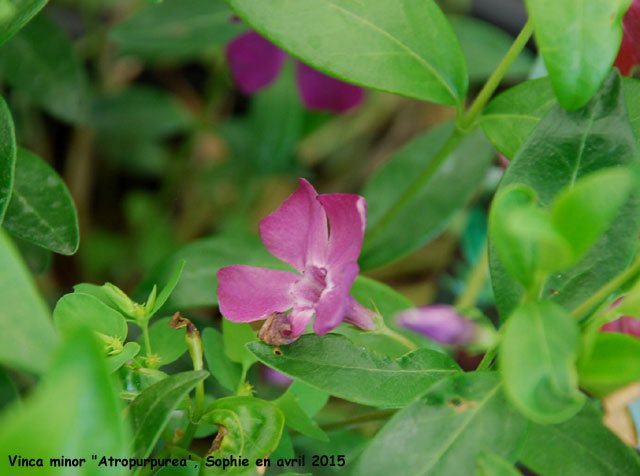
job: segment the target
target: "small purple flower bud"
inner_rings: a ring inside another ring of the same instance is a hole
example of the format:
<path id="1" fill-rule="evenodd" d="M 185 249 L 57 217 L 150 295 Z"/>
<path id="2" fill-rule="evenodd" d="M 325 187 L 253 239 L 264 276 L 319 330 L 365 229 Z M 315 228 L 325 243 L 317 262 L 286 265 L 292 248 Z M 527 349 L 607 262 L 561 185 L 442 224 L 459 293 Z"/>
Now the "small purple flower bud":
<path id="1" fill-rule="evenodd" d="M 442 304 L 436 304 L 428 306 L 415 308 L 402 311 L 396 314 L 396 322 L 400 325 L 424 335 L 429 338 L 442 344 L 457 345 L 462 345 L 471 342 L 474 335 L 475 327 L 471 321 L 465 318 L 456 311 L 454 307 Z"/>

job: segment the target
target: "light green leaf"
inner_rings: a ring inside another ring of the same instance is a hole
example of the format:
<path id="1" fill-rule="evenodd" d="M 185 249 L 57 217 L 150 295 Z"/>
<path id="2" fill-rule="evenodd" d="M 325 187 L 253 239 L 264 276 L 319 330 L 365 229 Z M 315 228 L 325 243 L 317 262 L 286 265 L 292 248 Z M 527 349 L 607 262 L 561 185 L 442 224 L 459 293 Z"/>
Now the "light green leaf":
<path id="1" fill-rule="evenodd" d="M 225 351 L 228 358 L 234 362 L 241 363 L 245 369 L 251 365 L 257 360 L 253 354 L 245 347 L 246 344 L 257 340 L 257 334 L 248 323 L 235 323 L 223 318 L 222 325 L 223 330 L 222 334 Z"/>
<path id="2" fill-rule="evenodd" d="M 38 15 L 0 49 L 0 72 L 9 84 L 26 95 L 34 102 L 56 117 L 69 122 L 83 121 L 86 117 L 88 102 L 87 79 L 85 70 L 74 50 L 71 42 L 64 31 L 45 15 Z"/>
<path id="3" fill-rule="evenodd" d="M 263 363 L 297 380 L 341 398 L 366 405 L 377 406 L 402 406 L 407 404 L 436 382 L 459 371 L 457 364 L 446 355 L 429 349 L 419 349 L 395 360 L 362 347 L 356 346 L 343 336 L 329 334 L 325 336 L 304 335 L 292 344 L 281 346 L 275 352 L 273 347 L 261 342 L 248 343 L 247 347 Z"/>
<path id="4" fill-rule="evenodd" d="M 287 390 L 287 392 L 294 396 L 302 408 L 309 417 L 313 417 L 325 406 L 329 399 L 329 394 L 313 387 L 311 387 L 299 381 L 294 381 Z"/>
<path id="5" fill-rule="evenodd" d="M 13 35 L 36 15 L 46 4 L 48 0 L 13 0 L 12 3 L 13 8 L 6 12 L 7 16 L 1 19 L 0 20 L 0 45 Z"/>
<path id="6" fill-rule="evenodd" d="M 552 1 L 546 0 L 525 0 L 534 28 L 535 38 L 550 76 L 555 93 L 561 105 L 568 109 L 576 109 L 583 106 L 597 91 L 608 74 L 617 54 L 622 36 L 622 18 L 631 0 L 611 0 L 607 1 L 577 0 Z"/>
<path id="7" fill-rule="evenodd" d="M 436 2 L 419 0 L 398 0 L 394 8 L 388 8 L 388 3 L 380 0 L 357 2 L 350 0 L 314 0 L 303 3 L 286 0 L 227 0 L 228 4 L 250 25 L 272 41 L 314 67 L 345 80 L 368 87 L 429 101 L 451 105 L 460 104 L 467 91 L 467 75 L 463 53 L 454 32 Z"/>
<path id="8" fill-rule="evenodd" d="M 141 349 L 140 345 L 135 342 L 127 342 L 122 351 L 118 354 L 107 357 L 107 364 L 108 370 L 112 373 L 119 369 L 125 363 L 130 360 L 137 356 Z"/>
<path id="9" fill-rule="evenodd" d="M 14 179 L 17 148 L 13 121 L 10 110 L 2 97 L 0 97 L 0 225 L 2 224 L 6 210 L 9 204 L 12 192 Z"/>
<path id="10" fill-rule="evenodd" d="M 396 414 L 380 431 L 360 456 L 354 475 L 383 475 L 394 474 L 401 468 L 403 474 L 435 475 L 472 475 L 476 464 L 476 457 L 483 452 L 492 452 L 511 461 L 515 459 L 527 426 L 526 421 L 508 404 L 503 395 L 499 375 L 483 371 L 449 377 L 432 385 L 425 394 Z"/>
<path id="11" fill-rule="evenodd" d="M 301 406 L 296 397 L 291 392 L 287 391 L 280 397 L 273 402 L 284 414 L 286 425 L 304 435 L 324 441 L 329 440 L 325 433 L 312 418 L 310 418 Z"/>
<path id="12" fill-rule="evenodd" d="M 149 335 L 153 354 L 157 355 L 160 359 L 159 366 L 167 365 L 173 362 L 182 356 L 187 350 L 185 339 L 186 328 L 178 329 L 174 329 L 167 324 L 171 318 L 167 317 L 156 320 L 149 328 Z M 144 341 L 143 336 L 139 336 L 138 342 L 144 349 Z"/>
<path id="13" fill-rule="evenodd" d="M 479 130 L 466 137 L 431 178 L 410 201 L 396 210 L 391 218 L 386 218 L 388 213 L 396 207 L 399 199 L 434 158 L 452 132 L 452 124 L 447 124 L 430 130 L 414 139 L 391 158 L 367 183 L 362 193 L 367 200 L 367 232 L 359 262 L 363 270 L 379 267 L 415 250 L 437 236 L 444 228 L 453 215 L 465 205 L 481 183 L 494 157 L 494 150 Z"/>
<path id="14" fill-rule="evenodd" d="M 579 348 L 579 331 L 577 323 L 562 307 L 549 301 L 525 303 L 516 309 L 505 325 L 500 350 L 500 369 L 504 379 L 505 391 L 514 405 L 528 418 L 539 423 L 559 423 L 572 417 L 584 406 L 585 396 L 578 390 L 576 364 Z"/>
<path id="15" fill-rule="evenodd" d="M 56 337 L 49 310 L 37 289 L 33 280 L 21 259 L 16 249 L 6 234 L 0 230 L 0 300 L 3 304 L 0 309 L 0 363 L 32 373 L 39 373 L 47 368 Z"/>
<path id="16" fill-rule="evenodd" d="M 3 225 L 9 232 L 27 241 L 60 254 L 70 255 L 75 253 L 79 245 L 79 234 L 77 212 L 68 190 L 61 177 L 43 160 L 25 149 L 18 149 L 13 194 L 6 213 Z"/>
<path id="17" fill-rule="evenodd" d="M 176 266 L 168 281 L 167 282 L 155 299 L 152 309 L 149 311 L 147 311 L 148 315 L 153 315 L 159 311 L 166 302 L 171 294 L 175 288 L 179 280 L 185 264 L 184 260 L 181 260 Z"/>
<path id="18" fill-rule="evenodd" d="M 190 371 L 173 375 L 154 384 L 142 391 L 129 406 L 129 419 L 135 431 L 131 445 L 130 450 L 136 457 L 147 457 L 151 452 L 169 418 L 171 413 L 197 384 L 208 376 L 208 372 L 202 371 Z"/>
<path id="19" fill-rule="evenodd" d="M 502 457 L 490 452 L 484 452 L 479 455 L 476 462 L 476 476 L 521 476 L 521 473 L 515 468 L 513 464 L 506 460 Z"/>
<path id="20" fill-rule="evenodd" d="M 222 334 L 215 329 L 208 327 L 202 332 L 202 339 L 204 354 L 210 373 L 223 387 L 232 392 L 236 391 L 240 382 L 242 371 L 241 365 L 230 360 L 227 356 L 225 352 Z"/>
<path id="21" fill-rule="evenodd" d="M 97 333 L 107 336 L 118 338 L 122 344 L 127 337 L 128 329 L 125 318 L 118 312 L 109 307 L 91 295 L 78 293 L 64 295 L 57 303 L 53 313 L 53 317 L 55 325 L 62 335 L 67 335 L 80 326 L 86 327 Z"/>

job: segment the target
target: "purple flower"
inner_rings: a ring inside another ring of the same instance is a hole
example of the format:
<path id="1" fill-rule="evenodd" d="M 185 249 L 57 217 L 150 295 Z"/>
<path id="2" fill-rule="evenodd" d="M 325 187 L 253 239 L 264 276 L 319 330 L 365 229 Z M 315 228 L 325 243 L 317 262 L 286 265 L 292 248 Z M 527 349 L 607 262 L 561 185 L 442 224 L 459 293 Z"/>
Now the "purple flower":
<path id="1" fill-rule="evenodd" d="M 640 320 L 630 316 L 621 316 L 621 317 L 611 322 L 605 324 L 601 327 L 601 331 L 610 332 L 614 332 L 623 333 L 635 337 L 640 338 Z"/>
<path id="2" fill-rule="evenodd" d="M 315 316 L 313 327 L 316 334 L 325 334 L 345 321 L 369 330 L 374 328 L 373 312 L 361 306 L 350 294 L 350 289 L 359 271 L 357 260 L 361 249 L 366 221 L 366 200 L 358 195 L 342 194 L 319 195 L 306 179 L 300 179 L 300 187 L 273 213 L 263 218 L 260 224 L 261 239 L 270 253 L 293 267 L 298 273 L 240 265 L 224 267 L 218 271 L 218 297 L 220 310 L 224 317 L 234 322 L 248 322 L 266 319 L 269 325 L 276 325 L 281 335 L 296 338 L 303 333 L 309 321 Z M 285 313 L 288 322 L 282 324 L 281 313 Z M 271 329 L 264 334 L 274 335 Z"/>
<path id="3" fill-rule="evenodd" d="M 475 328 L 473 323 L 462 316 L 452 306 L 440 304 L 437 304 L 428 306 L 410 309 L 396 313 L 396 322 L 401 325 L 422 334 L 431 339 L 443 344 L 462 345 L 469 343 L 473 339 Z"/>
<path id="4" fill-rule="evenodd" d="M 250 31 L 236 37 L 227 45 L 226 52 L 232 75 L 240 90 L 246 94 L 252 94 L 273 82 L 279 74 L 287 57 L 285 52 L 254 31 Z M 326 110 L 338 113 L 344 112 L 357 106 L 362 102 L 364 95 L 364 90 L 359 87 L 336 79 L 326 75 L 312 68 L 301 62 L 296 62 L 298 84 L 302 99 L 307 108 L 315 110 Z"/>
<path id="5" fill-rule="evenodd" d="M 293 383 L 293 379 L 278 371 L 269 367 L 264 366 L 263 369 L 263 376 L 267 382 L 273 385 L 281 387 L 286 387 Z"/>
<path id="6" fill-rule="evenodd" d="M 619 52 L 614 64 L 620 71 L 622 75 L 629 76 L 634 66 L 640 64 L 640 0 L 633 0 L 623 19 L 623 36 Z"/>

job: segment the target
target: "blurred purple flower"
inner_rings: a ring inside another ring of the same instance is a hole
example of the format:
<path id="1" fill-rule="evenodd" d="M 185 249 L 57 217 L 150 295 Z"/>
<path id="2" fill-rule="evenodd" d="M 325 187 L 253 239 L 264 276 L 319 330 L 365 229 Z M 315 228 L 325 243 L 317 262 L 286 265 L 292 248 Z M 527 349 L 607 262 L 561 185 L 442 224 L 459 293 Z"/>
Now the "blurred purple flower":
<path id="1" fill-rule="evenodd" d="M 226 52 L 232 75 L 240 90 L 246 94 L 252 94 L 272 83 L 280 73 L 287 56 L 285 52 L 254 31 L 249 31 L 236 37 L 227 45 Z M 298 84 L 302 99 L 307 108 L 315 110 L 324 110 L 341 113 L 358 106 L 362 102 L 364 95 L 364 90 L 357 86 L 335 79 L 320 72 L 297 60 L 296 63 Z"/>
<path id="2" fill-rule="evenodd" d="M 290 377 L 274 369 L 265 366 L 263 369 L 263 376 L 266 381 L 270 384 L 281 387 L 285 387 L 290 385 L 294 381 Z"/>
<path id="3" fill-rule="evenodd" d="M 640 320 L 634 318 L 629 316 L 623 316 L 602 326 L 600 330 L 607 332 L 615 332 L 622 333 L 636 337 L 640 337 Z"/>
<path id="4" fill-rule="evenodd" d="M 396 322 L 400 325 L 424 335 L 429 338 L 442 344 L 459 345 L 470 343 L 474 335 L 475 327 L 473 323 L 458 313 L 453 306 L 441 304 L 436 304 L 428 306 L 415 308 L 402 311 L 396 314 Z"/>
<path id="5" fill-rule="evenodd" d="M 345 321 L 366 329 L 374 329 L 373 312 L 360 305 L 350 294 L 350 289 L 359 271 L 357 260 L 361 249 L 366 220 L 366 200 L 358 195 L 342 194 L 319 195 L 306 179 L 300 179 L 299 188 L 273 213 L 263 218 L 260 224 L 261 239 L 270 253 L 293 267 L 298 273 L 240 265 L 225 266 L 218 271 L 218 295 L 220 310 L 224 317 L 234 322 L 249 322 L 269 318 L 266 325 L 273 325 L 274 318 L 287 311 L 286 322 L 277 322 L 277 332 L 286 337 L 296 338 L 303 333 L 309 321 L 315 315 L 313 326 L 314 332 L 319 335 L 325 334 Z"/>
<path id="6" fill-rule="evenodd" d="M 634 66 L 640 64 L 640 0 L 633 0 L 623 19 L 623 36 L 620 48 L 614 64 L 620 71 L 622 75 L 628 76 Z"/>

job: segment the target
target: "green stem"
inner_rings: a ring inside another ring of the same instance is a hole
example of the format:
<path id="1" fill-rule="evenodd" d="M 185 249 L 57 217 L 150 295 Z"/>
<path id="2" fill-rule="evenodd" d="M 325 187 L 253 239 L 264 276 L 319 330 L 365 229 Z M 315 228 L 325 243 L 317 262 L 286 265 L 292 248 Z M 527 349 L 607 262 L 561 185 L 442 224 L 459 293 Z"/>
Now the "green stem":
<path id="1" fill-rule="evenodd" d="M 403 207 L 413 199 L 435 174 L 464 137 L 477 127 L 476 118 L 480 114 L 502 80 L 507 71 L 519 55 L 529 39 L 533 31 L 530 20 L 524 27 L 501 62 L 483 87 L 467 112 L 459 115 L 458 123 L 452 134 L 432 160 L 428 162 L 425 168 L 399 198 L 395 203 L 370 230 L 366 236 L 369 241 L 373 240 L 395 217 Z"/>
<path id="2" fill-rule="evenodd" d="M 611 294 L 621 287 L 636 274 L 640 271 L 640 253 L 638 253 L 632 263 L 628 268 L 599 289 L 573 311 L 572 316 L 577 319 L 581 319 L 586 314 L 594 308 Z"/>
<path id="3" fill-rule="evenodd" d="M 149 334 L 148 323 L 149 325 L 149 319 L 145 318 L 139 322 L 140 327 L 141 327 L 144 340 L 145 350 L 147 356 L 148 356 L 152 355 L 152 351 L 150 339 Z"/>
<path id="4" fill-rule="evenodd" d="M 406 347 L 411 351 L 417 350 L 418 346 L 412 341 L 406 337 L 388 327 L 381 316 L 379 314 L 376 320 L 377 328 L 371 332 L 375 334 L 380 335 L 386 336 Z"/>
<path id="5" fill-rule="evenodd" d="M 498 344 L 487 351 L 484 355 L 481 361 L 476 369 L 476 371 L 488 370 L 490 366 L 498 352 Z"/>
<path id="6" fill-rule="evenodd" d="M 488 273 L 488 256 L 487 243 L 485 242 L 479 260 L 475 265 L 467 280 L 465 289 L 458 297 L 454 305 L 458 309 L 462 310 L 462 309 L 474 307 L 477 301 L 478 297 L 484 286 Z"/>

